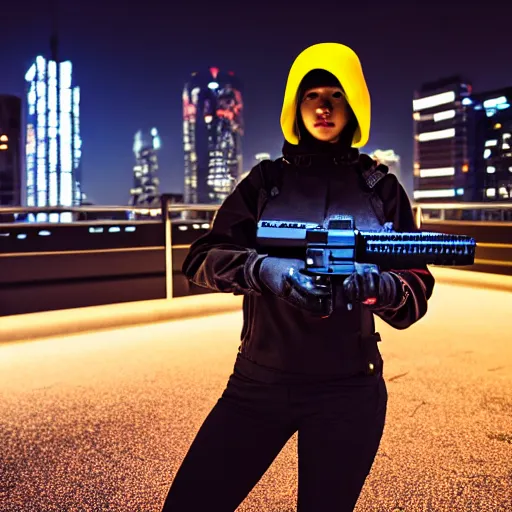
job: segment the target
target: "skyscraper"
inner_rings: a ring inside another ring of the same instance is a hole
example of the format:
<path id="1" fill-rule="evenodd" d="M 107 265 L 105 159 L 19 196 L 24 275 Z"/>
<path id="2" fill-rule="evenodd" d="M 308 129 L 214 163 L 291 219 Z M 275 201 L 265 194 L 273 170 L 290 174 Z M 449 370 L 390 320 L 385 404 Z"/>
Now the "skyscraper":
<path id="1" fill-rule="evenodd" d="M 413 102 L 414 136 L 414 189 L 413 196 L 416 201 L 444 201 L 448 198 L 460 200 L 468 199 L 468 185 L 471 189 L 468 177 L 474 172 L 472 132 L 469 128 L 471 110 L 469 96 L 471 92 L 471 85 L 465 80 L 457 76 L 423 85 L 416 93 Z"/>
<path id="2" fill-rule="evenodd" d="M 386 165 L 391 173 L 395 174 L 397 178 L 407 190 L 406 184 L 404 184 L 402 175 L 401 174 L 400 160 L 400 156 L 395 153 L 392 149 L 387 150 L 383 150 L 377 149 L 369 155 L 380 164 Z"/>
<path id="3" fill-rule="evenodd" d="M 474 191 L 472 201 L 512 201 L 512 86 L 502 89 L 472 95 L 472 100 L 475 118 L 474 122 L 475 130 L 475 166 L 476 170 Z"/>
<path id="4" fill-rule="evenodd" d="M 183 98 L 185 173 L 184 199 L 186 203 L 220 203 L 229 195 L 242 172 L 243 103 L 240 83 L 232 72 L 224 73 L 213 67 L 203 73 L 193 73 L 183 92 Z"/>
<path id="5" fill-rule="evenodd" d="M 21 129 L 22 124 L 21 119 L 21 98 L 9 95 L 0 95 L 0 206 L 17 206 L 21 205 L 21 177 L 23 157 L 21 151 L 22 144 L 21 137 Z"/>
<path id="6" fill-rule="evenodd" d="M 26 166 L 27 206 L 71 206 L 80 204 L 82 195 L 80 169 L 81 153 L 80 120 L 79 112 L 80 94 L 79 88 L 73 84 L 72 65 L 71 61 L 59 61 L 55 51 L 51 60 L 39 55 L 26 74 L 27 90 Z M 60 216 L 60 220 L 68 220 L 72 217 L 66 214 Z M 51 215 L 49 220 L 59 220 L 59 215 Z M 45 220 L 47 215 L 39 215 L 38 219 Z"/>
<path id="7" fill-rule="evenodd" d="M 134 139 L 133 151 L 136 159 L 136 164 L 133 169 L 134 175 L 134 187 L 130 190 L 131 198 L 131 205 L 136 206 L 149 206 L 147 207 L 159 206 L 160 197 L 158 188 L 159 186 L 159 178 L 157 177 L 158 165 L 157 151 L 161 148 L 161 142 L 156 128 L 152 128 L 149 134 L 145 134 L 141 131 L 137 132 Z"/>

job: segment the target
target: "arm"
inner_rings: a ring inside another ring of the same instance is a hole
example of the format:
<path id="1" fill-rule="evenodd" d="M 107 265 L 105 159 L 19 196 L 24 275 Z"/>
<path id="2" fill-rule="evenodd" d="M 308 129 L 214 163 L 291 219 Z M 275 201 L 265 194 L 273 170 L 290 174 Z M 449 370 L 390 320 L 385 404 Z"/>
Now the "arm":
<path id="1" fill-rule="evenodd" d="M 400 282 L 405 292 L 404 299 L 396 308 L 382 309 L 372 308 L 375 314 L 387 323 L 397 329 L 406 329 L 419 320 L 427 313 L 428 301 L 432 294 L 435 282 L 434 278 L 426 266 L 417 269 L 407 270 L 396 269 L 389 272 Z M 399 232 L 414 232 L 418 231 L 414 221 L 412 209 L 406 193 L 402 186 L 394 175 L 388 174 L 378 185 L 378 192 L 384 203 L 384 213 L 388 222 L 393 222 L 394 229 Z"/>
<path id="2" fill-rule="evenodd" d="M 220 292 L 225 292 L 238 294 L 249 293 L 258 289 L 253 279 L 255 267 L 264 256 L 258 255 L 255 249 L 257 216 L 259 195 L 263 184 L 262 179 L 261 168 L 258 164 L 223 202 L 214 219 L 213 224 L 209 232 L 195 241 L 192 245 L 182 267 L 183 274 L 193 283 Z"/>

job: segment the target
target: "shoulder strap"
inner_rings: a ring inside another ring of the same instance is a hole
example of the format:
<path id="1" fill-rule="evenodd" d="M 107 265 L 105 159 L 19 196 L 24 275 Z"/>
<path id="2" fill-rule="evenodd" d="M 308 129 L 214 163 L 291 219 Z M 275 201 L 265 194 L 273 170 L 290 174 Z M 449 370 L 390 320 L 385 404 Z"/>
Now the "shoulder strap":
<path id="1" fill-rule="evenodd" d="M 377 191 L 376 185 L 388 174 L 389 168 L 383 164 L 379 164 L 368 155 L 364 154 L 361 154 L 359 160 L 359 166 L 361 174 L 365 182 L 371 193 L 370 200 L 375 213 L 381 225 L 385 225 L 386 221 L 384 210 L 384 205 L 382 199 Z"/>
<path id="2" fill-rule="evenodd" d="M 280 193 L 280 189 L 282 184 L 282 158 L 275 161 L 269 160 L 263 160 L 260 164 L 260 170 L 263 186 L 268 198 L 276 197 Z"/>

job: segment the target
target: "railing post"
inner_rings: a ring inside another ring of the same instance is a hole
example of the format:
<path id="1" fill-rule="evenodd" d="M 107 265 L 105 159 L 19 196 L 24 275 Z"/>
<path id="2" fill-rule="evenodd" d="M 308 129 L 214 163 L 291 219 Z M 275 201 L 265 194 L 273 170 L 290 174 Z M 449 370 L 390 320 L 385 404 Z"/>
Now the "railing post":
<path id="1" fill-rule="evenodd" d="M 421 229 L 422 219 L 422 213 L 421 206 L 418 205 L 417 207 L 416 205 L 415 221 L 417 229 Z"/>
<path id="2" fill-rule="evenodd" d="M 166 294 L 166 299 L 173 299 L 173 268 L 172 245 L 172 224 L 169 212 L 169 206 L 171 202 L 171 194 L 161 194 L 161 212 L 165 244 L 164 248 L 165 258 L 165 272 Z"/>

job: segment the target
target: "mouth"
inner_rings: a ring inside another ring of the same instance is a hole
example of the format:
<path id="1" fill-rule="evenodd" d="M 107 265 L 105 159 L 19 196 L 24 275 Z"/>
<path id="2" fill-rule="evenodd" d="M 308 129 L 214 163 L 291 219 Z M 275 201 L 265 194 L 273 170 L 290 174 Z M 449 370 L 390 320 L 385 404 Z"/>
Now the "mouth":
<path id="1" fill-rule="evenodd" d="M 335 126 L 334 123 L 326 121 L 327 120 L 318 120 L 314 125 L 314 127 L 330 128 Z"/>

